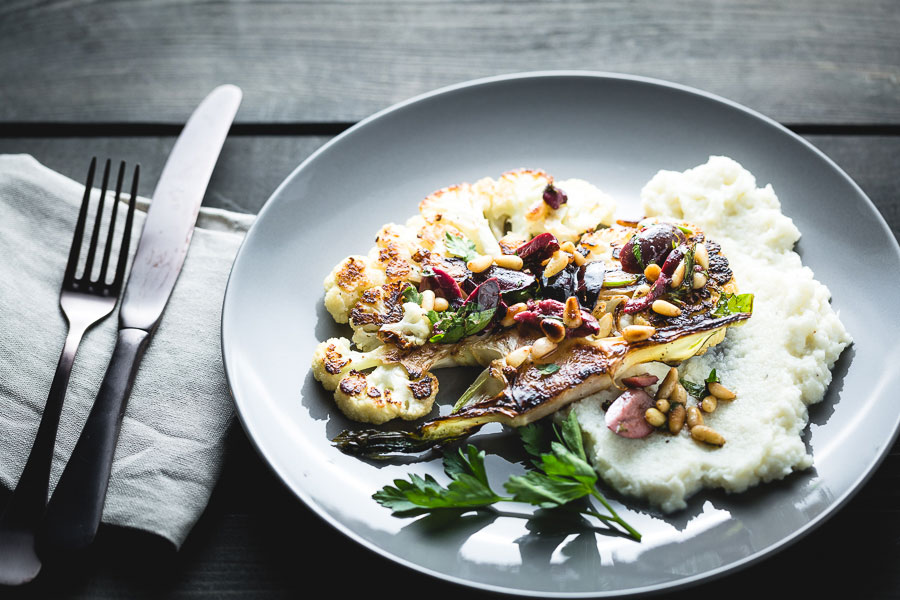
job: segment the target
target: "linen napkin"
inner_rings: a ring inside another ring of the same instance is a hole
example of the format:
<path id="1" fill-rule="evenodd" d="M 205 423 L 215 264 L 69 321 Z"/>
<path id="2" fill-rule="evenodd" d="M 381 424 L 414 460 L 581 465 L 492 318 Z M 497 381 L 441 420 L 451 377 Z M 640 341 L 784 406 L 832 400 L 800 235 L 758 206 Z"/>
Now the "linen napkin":
<path id="1" fill-rule="evenodd" d="M 220 349 L 220 314 L 226 283 L 235 254 L 254 216 L 203 208 L 183 268 L 159 326 L 145 353 L 131 394 L 118 443 L 103 515 L 103 522 L 157 533 L 179 547 L 205 508 L 222 466 L 226 434 L 233 417 L 233 406 L 224 373 Z M 59 292 L 84 187 L 38 163 L 28 155 L 1 155 L 0 160 L 0 484 L 11 490 L 20 476 L 35 436 L 68 327 L 59 306 Z M 112 314 L 85 334 L 72 371 L 56 444 L 50 487 L 54 488 L 75 445 L 110 359 L 116 336 L 118 308 Z M 135 216 L 131 253 L 135 250 L 149 201 L 140 198 Z"/>

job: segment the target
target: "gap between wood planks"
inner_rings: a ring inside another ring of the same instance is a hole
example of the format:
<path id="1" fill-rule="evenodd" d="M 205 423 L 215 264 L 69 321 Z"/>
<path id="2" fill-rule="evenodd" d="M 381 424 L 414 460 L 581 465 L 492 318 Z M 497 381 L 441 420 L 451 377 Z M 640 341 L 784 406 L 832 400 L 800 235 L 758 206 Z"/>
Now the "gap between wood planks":
<path id="1" fill-rule="evenodd" d="M 126 137 L 149 136 L 176 136 L 184 125 L 177 123 L 78 123 L 32 122 L 28 123 L 7 123 L 0 125 L 0 138 L 47 137 L 63 138 L 68 137 Z M 331 136 L 339 134 L 355 124 L 351 122 L 325 122 L 309 123 L 299 122 L 277 123 L 247 123 L 235 123 L 229 134 L 233 136 Z M 896 136 L 900 135 L 900 124 L 827 124 L 805 123 L 782 123 L 785 127 L 799 135 Z"/>

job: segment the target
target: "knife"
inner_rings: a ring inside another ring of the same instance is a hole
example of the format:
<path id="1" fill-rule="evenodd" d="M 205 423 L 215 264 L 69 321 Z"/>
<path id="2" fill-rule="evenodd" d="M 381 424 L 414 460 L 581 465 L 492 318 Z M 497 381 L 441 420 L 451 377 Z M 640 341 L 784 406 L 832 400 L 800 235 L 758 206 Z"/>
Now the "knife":
<path id="1" fill-rule="evenodd" d="M 125 290 L 119 314 L 119 327 L 115 348 L 97 396 L 78 441 L 48 504 L 39 544 L 43 551 L 75 550 L 86 547 L 93 541 L 101 520 L 116 445 L 128 398 L 143 354 L 160 320 L 186 256 L 202 200 L 217 160 L 242 98 L 241 89 L 232 85 L 223 85 L 212 91 L 190 117 L 171 151 L 152 197 Z"/>

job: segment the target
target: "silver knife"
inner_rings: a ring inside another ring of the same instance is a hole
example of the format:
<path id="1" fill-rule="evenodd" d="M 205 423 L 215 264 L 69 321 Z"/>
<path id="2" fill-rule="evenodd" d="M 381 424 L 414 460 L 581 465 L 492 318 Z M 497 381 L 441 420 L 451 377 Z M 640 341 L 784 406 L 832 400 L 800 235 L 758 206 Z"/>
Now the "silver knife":
<path id="1" fill-rule="evenodd" d="M 177 140 L 165 165 L 153 195 L 136 252 L 119 313 L 119 330 L 114 351 L 96 399 L 71 457 L 48 504 L 39 545 L 42 550 L 72 550 L 85 547 L 93 541 L 101 520 L 115 449 L 128 398 L 144 351 L 159 322 L 181 269 L 190 243 L 201 203 L 217 160 L 242 98 L 241 89 L 232 85 L 223 85 L 212 91 L 192 114 Z"/>

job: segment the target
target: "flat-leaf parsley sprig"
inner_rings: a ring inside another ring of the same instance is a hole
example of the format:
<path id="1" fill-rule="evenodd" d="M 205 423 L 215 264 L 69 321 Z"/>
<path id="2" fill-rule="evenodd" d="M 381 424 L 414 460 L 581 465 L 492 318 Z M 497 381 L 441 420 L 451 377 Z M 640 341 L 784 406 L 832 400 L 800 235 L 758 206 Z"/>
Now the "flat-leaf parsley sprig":
<path id="1" fill-rule="evenodd" d="M 470 444 L 445 453 L 443 460 L 444 471 L 451 480 L 447 486 L 442 485 L 430 475 L 420 476 L 412 473 L 407 480 L 397 479 L 374 494 L 373 498 L 383 506 L 392 510 L 395 516 L 415 516 L 447 509 L 464 510 L 485 509 L 499 502 L 523 503 L 546 509 L 567 508 L 622 528 L 633 540 L 640 541 L 641 535 L 619 516 L 597 488 L 598 476 L 587 460 L 579 426 L 573 410 L 560 427 L 552 426 L 555 439 L 550 442 L 548 453 L 546 430 L 539 424 L 530 424 L 518 429 L 525 449 L 533 458 L 534 469 L 523 475 L 513 476 L 502 486 L 509 495 L 500 495 L 491 488 L 484 464 L 485 452 Z M 591 497 L 597 499 L 607 512 L 596 511 L 590 502 L 573 505 L 573 501 Z"/>

